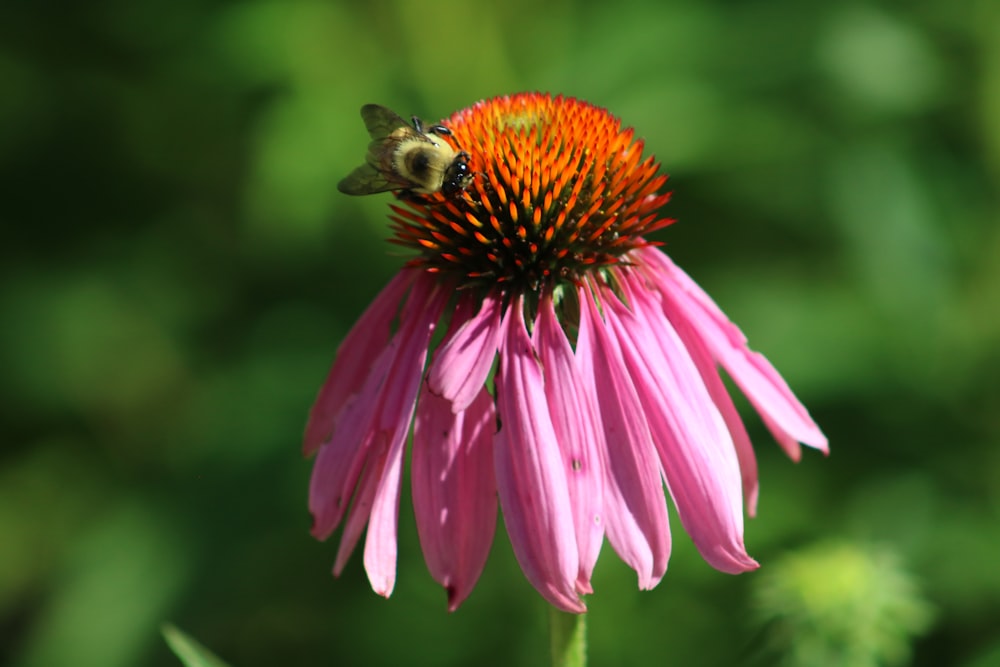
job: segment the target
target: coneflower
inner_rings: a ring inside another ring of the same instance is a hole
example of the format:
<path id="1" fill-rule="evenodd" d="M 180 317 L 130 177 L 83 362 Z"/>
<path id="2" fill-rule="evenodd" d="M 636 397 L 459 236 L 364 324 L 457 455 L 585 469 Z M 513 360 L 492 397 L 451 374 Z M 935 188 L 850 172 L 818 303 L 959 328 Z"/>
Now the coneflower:
<path id="1" fill-rule="evenodd" d="M 365 529 L 364 564 L 375 592 L 388 597 L 395 584 L 398 510 L 407 444 L 412 432 L 411 485 L 419 538 L 431 575 L 446 588 L 451 611 L 469 595 L 484 567 L 494 535 L 498 500 L 516 558 L 531 584 L 554 606 L 570 612 L 586 611 L 579 595 L 591 593 L 591 575 L 604 539 L 637 574 L 640 589 L 655 587 L 666 570 L 671 544 L 664 484 L 684 527 L 707 562 L 723 572 L 738 573 L 758 567 L 743 545 L 743 510 L 753 514 L 758 488 L 755 458 L 745 429 L 719 374 L 720 365 L 743 391 L 788 455 L 797 460 L 801 443 L 826 451 L 827 440 L 777 372 L 762 356 L 748 349 L 744 336 L 695 283 L 645 236 L 672 223 L 659 212 L 670 197 L 655 159 L 643 156 L 643 144 L 609 112 L 574 99 L 530 93 L 483 101 L 446 119 L 453 145 L 467 152 L 476 178 L 460 198 L 431 195 L 405 198 L 392 207 L 394 242 L 414 251 L 414 257 L 383 290 L 346 337 L 311 412 L 305 435 L 305 453 L 317 452 L 308 498 L 317 539 L 344 526 L 333 572 L 338 575 Z"/>

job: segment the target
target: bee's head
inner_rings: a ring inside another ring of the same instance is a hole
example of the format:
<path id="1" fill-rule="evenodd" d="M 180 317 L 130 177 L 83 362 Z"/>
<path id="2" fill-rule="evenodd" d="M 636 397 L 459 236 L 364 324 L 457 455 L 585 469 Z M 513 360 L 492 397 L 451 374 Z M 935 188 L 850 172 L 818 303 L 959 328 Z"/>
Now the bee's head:
<path id="1" fill-rule="evenodd" d="M 468 187 L 472 180 L 473 176 L 469 168 L 469 161 L 470 157 L 468 153 L 464 151 L 460 151 L 445 171 L 444 180 L 442 184 L 441 190 L 444 195 L 451 197 L 457 196 Z"/>

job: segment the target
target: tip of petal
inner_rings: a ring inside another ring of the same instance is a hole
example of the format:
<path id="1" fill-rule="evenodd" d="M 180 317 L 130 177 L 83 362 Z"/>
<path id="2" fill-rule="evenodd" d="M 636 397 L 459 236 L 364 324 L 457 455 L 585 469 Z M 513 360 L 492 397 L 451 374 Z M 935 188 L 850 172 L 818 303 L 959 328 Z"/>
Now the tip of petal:
<path id="1" fill-rule="evenodd" d="M 746 498 L 745 503 L 747 515 L 752 518 L 756 517 L 759 495 L 759 486 L 753 485 L 746 493 Z"/>
<path id="2" fill-rule="evenodd" d="M 789 431 L 783 428 L 771 419 L 764 419 L 765 423 L 775 436 L 781 446 L 787 450 L 793 444 L 795 449 L 799 447 L 799 443 L 820 451 L 825 455 L 829 455 L 829 444 L 827 438 L 813 421 L 807 417 L 807 422 L 794 431 Z M 792 457 L 794 461 L 798 461 L 798 457 Z"/>
<path id="3" fill-rule="evenodd" d="M 586 606 L 581 600 L 562 597 L 557 604 L 554 600 L 549 599 L 550 603 L 562 610 L 569 613 L 582 614 L 587 612 L 588 610 Z"/>
<path id="4" fill-rule="evenodd" d="M 330 439 L 332 433 L 332 429 L 316 427 L 311 420 L 307 427 L 303 438 L 302 453 L 304 458 L 308 458 L 317 452 L 322 445 Z"/>
<path id="5" fill-rule="evenodd" d="M 478 577 L 475 577 L 464 583 L 447 583 L 443 585 L 447 596 L 447 608 L 449 612 L 454 612 L 462 605 L 472 592 Z"/>
<path id="6" fill-rule="evenodd" d="M 455 586 L 447 586 L 446 589 L 448 604 L 447 608 L 449 612 L 455 612 L 465 599 L 468 593 L 462 594 Z"/>
<path id="7" fill-rule="evenodd" d="M 820 451 L 826 456 L 829 456 L 830 452 L 827 438 L 822 433 L 817 430 L 814 438 L 810 438 L 809 440 L 804 440 L 803 443 Z"/>
<path id="8" fill-rule="evenodd" d="M 325 541 L 333 531 L 333 528 L 321 524 L 318 517 L 314 516 L 311 528 L 310 529 L 310 534 L 316 539 L 320 541 Z"/>
<path id="9" fill-rule="evenodd" d="M 653 590 L 660 582 L 665 572 L 661 574 L 649 574 L 639 573 L 638 583 L 637 586 L 640 591 Z"/>
<path id="10" fill-rule="evenodd" d="M 388 576 L 372 576 L 372 572 L 369 572 L 369 581 L 372 588 L 375 593 L 385 598 L 389 598 L 394 590 L 395 581 L 394 577 Z"/>
<path id="11" fill-rule="evenodd" d="M 725 553 L 720 555 L 721 557 L 708 560 L 709 564 L 716 569 L 727 574 L 739 574 L 757 569 L 760 567 L 759 563 L 748 555 L 742 554 Z"/>

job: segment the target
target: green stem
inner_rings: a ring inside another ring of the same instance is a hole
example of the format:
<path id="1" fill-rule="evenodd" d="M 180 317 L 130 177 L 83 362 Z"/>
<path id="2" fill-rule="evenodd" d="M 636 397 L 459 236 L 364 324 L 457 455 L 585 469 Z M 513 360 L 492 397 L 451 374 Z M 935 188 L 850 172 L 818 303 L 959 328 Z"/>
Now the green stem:
<path id="1" fill-rule="evenodd" d="M 550 643 L 552 663 L 553 667 L 586 667 L 586 619 L 585 614 L 572 614 L 563 612 L 549 606 Z"/>

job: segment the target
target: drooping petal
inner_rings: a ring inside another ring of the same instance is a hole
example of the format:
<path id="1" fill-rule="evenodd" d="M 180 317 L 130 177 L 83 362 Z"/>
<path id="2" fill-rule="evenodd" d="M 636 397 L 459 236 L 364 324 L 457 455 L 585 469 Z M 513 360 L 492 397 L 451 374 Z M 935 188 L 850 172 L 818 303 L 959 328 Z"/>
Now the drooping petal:
<path id="1" fill-rule="evenodd" d="M 679 336 L 642 290 L 630 292 L 631 310 L 608 291 L 604 299 L 606 317 L 620 340 L 625 364 L 634 382 L 651 428 L 670 491 L 682 522 L 705 560 L 722 572 L 737 573 L 756 568 L 758 564 L 746 554 L 743 537 L 741 478 L 735 450 L 724 422 Z"/>
<path id="2" fill-rule="evenodd" d="M 749 516 L 755 516 L 759 492 L 758 470 L 755 453 L 745 426 L 721 377 L 715 361 L 703 342 L 689 322 L 681 317 L 671 321 L 683 345 L 698 369 L 703 381 L 726 424 L 735 447 L 741 475 L 744 501 Z M 646 293 L 649 299 L 662 304 L 662 296 L 657 292 L 650 293 L 650 284 L 639 272 L 631 272 L 622 279 L 629 300 L 635 291 Z"/>
<path id="3" fill-rule="evenodd" d="M 402 326 L 382 352 L 358 393 L 349 398 L 337 419 L 337 427 L 331 439 L 319 449 L 310 484 L 309 508 L 314 518 L 313 535 L 324 540 L 339 524 L 350 506 L 350 514 L 338 554 L 337 572 L 342 567 L 377 501 L 384 500 L 387 488 L 391 488 L 393 469 L 386 470 L 386 457 L 391 453 L 401 458 L 401 442 L 405 442 L 430 337 L 446 297 L 431 281 L 417 279 L 406 304 Z M 388 487 L 381 481 L 388 478 Z"/>
<path id="4" fill-rule="evenodd" d="M 590 579 L 603 542 L 604 534 L 603 507 L 604 503 L 603 478 L 605 474 L 603 458 L 605 443 L 593 385 L 585 381 L 566 335 L 558 322 L 551 297 L 544 297 L 541 303 L 533 340 L 543 366 L 545 378 L 545 392 L 557 442 L 561 450 L 576 530 L 580 567 L 577 583 L 578 593 L 592 593 Z"/>
<path id="5" fill-rule="evenodd" d="M 720 376 L 713 358 L 701 340 L 686 321 L 679 319 L 675 324 L 677 333 L 699 371 L 709 393 L 725 422 L 733 442 L 740 470 L 745 505 L 749 516 L 755 516 L 759 493 L 758 469 L 754 450 L 744 424 L 732 399 Z"/>
<path id="6" fill-rule="evenodd" d="M 761 415 L 779 442 L 793 459 L 797 459 L 797 450 L 788 446 L 793 440 L 827 452 L 827 440 L 780 375 L 761 354 L 749 350 L 746 339 L 738 327 L 731 322 L 706 293 L 664 254 L 652 247 L 636 251 L 648 268 L 646 274 L 659 288 L 666 299 L 664 310 L 670 319 L 683 318 L 690 322 L 717 361 L 722 365 Z"/>
<path id="7" fill-rule="evenodd" d="M 418 273 L 408 269 L 397 274 L 379 294 L 346 336 L 339 347 L 332 367 L 310 411 L 305 431 L 303 447 L 305 456 L 311 454 L 329 439 L 334 429 L 335 419 L 351 395 L 357 392 L 369 375 L 371 367 L 389 342 L 392 323 L 405 294 Z"/>
<path id="8" fill-rule="evenodd" d="M 664 482 L 693 540 L 710 564 L 732 573 L 756 566 L 743 547 L 742 495 L 753 513 L 757 492 L 756 462 L 745 429 L 720 374 L 725 368 L 747 395 L 782 447 L 795 458 L 802 442 L 825 449 L 826 440 L 771 366 L 747 348 L 745 339 L 702 291 L 644 238 L 671 223 L 657 212 L 670 196 L 660 191 L 666 179 L 633 132 L 604 110 L 567 98 L 528 94 L 496 98 L 454 115 L 446 124 L 476 172 L 458 198 L 443 192 L 398 200 L 391 210 L 396 243 L 413 251 L 408 267 L 387 287 L 346 338 L 311 411 L 303 445 L 306 453 L 317 452 L 308 500 L 317 538 L 342 529 L 334 570 L 339 575 L 367 528 L 363 562 L 374 590 L 388 597 L 396 578 L 398 513 L 408 431 L 413 424 L 413 499 L 419 537 L 431 575 L 446 587 L 452 611 L 468 596 L 485 564 L 500 503 L 513 549 L 525 575 L 545 599 L 561 609 L 581 613 L 605 531 L 614 548 L 636 572 L 642 589 L 654 587 L 666 571 L 671 545 Z M 425 371 L 429 342 L 446 303 L 456 303 L 437 353 Z"/>
<path id="9" fill-rule="evenodd" d="M 340 576 L 368 522 L 371 512 L 373 498 L 383 469 L 387 447 L 383 436 L 379 436 L 370 448 L 372 453 L 360 474 L 357 486 L 353 491 L 350 507 L 347 513 L 333 568 L 333 576 Z"/>
<path id="10" fill-rule="evenodd" d="M 492 440 L 496 422 L 493 400 L 484 387 L 466 410 L 455 414 L 449 401 L 430 392 L 425 383 L 420 395 L 414 424 L 411 478 L 414 508 L 419 538 L 427 565 L 432 577 L 447 590 L 449 611 L 454 611 L 471 592 L 485 565 L 494 536 L 497 514 L 497 493 L 493 459 Z"/>
<path id="11" fill-rule="evenodd" d="M 499 295 L 487 295 L 477 313 L 473 314 L 474 308 L 471 296 L 462 299 L 457 306 L 449 335 L 438 350 L 428 372 L 428 383 L 431 391 L 452 402 L 452 410 L 459 412 L 467 408 L 485 384 L 494 360 L 501 334 L 501 300 Z"/>
<path id="12" fill-rule="evenodd" d="M 374 592 L 385 597 L 389 597 L 394 587 L 396 573 L 398 508 L 400 495 L 403 447 L 406 434 L 402 433 L 402 437 L 393 442 L 387 454 L 381 477 L 373 497 L 364 550 L 364 566 Z"/>
<path id="13" fill-rule="evenodd" d="M 650 589 L 659 582 L 666 570 L 671 548 L 671 540 L 660 466 L 647 422 L 635 388 L 625 370 L 619 347 L 602 319 L 587 288 L 581 286 L 579 293 L 581 316 L 577 345 L 577 354 L 585 381 L 595 387 L 606 440 L 605 517 L 606 530 L 611 545 L 623 560 L 637 572 L 640 589 Z"/>
<path id="14" fill-rule="evenodd" d="M 587 610 L 575 593 L 575 583 L 579 569 L 579 557 L 565 473 L 545 397 L 542 376 L 524 324 L 521 300 L 517 299 L 509 308 L 505 325 L 505 338 L 501 343 L 500 368 L 496 378 L 497 403 L 501 426 L 495 437 L 494 450 L 499 498 L 505 523 L 516 558 L 529 581 L 552 604 L 566 611 L 580 613 Z"/>
<path id="15" fill-rule="evenodd" d="M 776 423 L 767 412 L 759 412 L 762 421 L 766 427 L 791 460 L 797 462 L 801 459 L 801 448 L 799 442 L 787 431 Z M 821 451 L 827 452 L 827 448 L 822 448 Z"/>
<path id="16" fill-rule="evenodd" d="M 310 481 L 309 507 L 314 519 L 312 534 L 319 539 L 326 539 L 342 520 L 362 469 L 371 456 L 372 442 L 397 426 L 380 416 L 385 414 L 398 420 L 406 401 L 399 393 L 399 389 L 419 381 L 421 372 L 398 362 L 420 339 L 414 340 L 414 333 L 428 326 L 427 317 L 433 317 L 433 313 L 420 314 L 433 290 L 433 284 L 425 279 L 415 280 L 404 310 L 409 314 L 375 361 L 358 392 L 349 397 L 337 418 L 337 427 L 329 441 L 321 447 Z M 383 409 L 388 399 L 388 410 Z"/>
<path id="17" fill-rule="evenodd" d="M 398 514 L 404 449 L 411 423 L 432 334 L 447 299 L 447 294 L 436 288 L 434 281 L 418 281 L 414 284 L 413 295 L 402 315 L 405 338 L 386 386 L 378 422 L 389 444 L 380 480 L 374 495 L 365 544 L 364 557 L 365 568 L 374 591 L 386 597 L 390 595 L 394 587 L 396 571 Z"/>
<path id="18" fill-rule="evenodd" d="M 349 398 L 337 420 L 338 427 L 329 441 L 320 448 L 312 472 L 309 491 L 309 509 L 313 517 L 312 535 L 318 539 L 326 539 L 339 525 L 355 491 L 359 476 L 369 457 L 377 431 L 374 425 L 380 403 L 382 390 L 389 375 L 400 343 L 400 334 L 397 333 L 374 364 L 359 393 Z"/>

